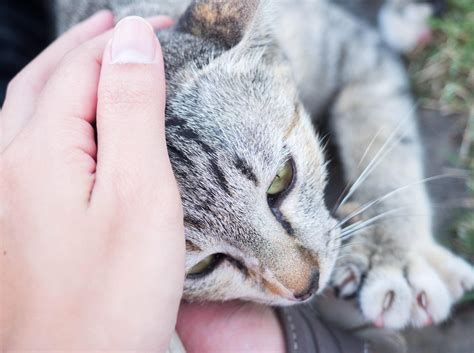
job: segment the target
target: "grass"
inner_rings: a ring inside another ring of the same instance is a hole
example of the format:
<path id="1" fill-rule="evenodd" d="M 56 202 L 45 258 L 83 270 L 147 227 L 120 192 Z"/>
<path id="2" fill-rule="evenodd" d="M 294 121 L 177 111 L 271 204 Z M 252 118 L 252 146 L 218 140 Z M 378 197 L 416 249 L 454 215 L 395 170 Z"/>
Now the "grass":
<path id="1" fill-rule="evenodd" d="M 430 23 L 434 31 L 434 41 L 428 46 L 412 54 L 409 61 L 409 68 L 416 92 L 420 98 L 422 106 L 438 110 L 448 116 L 457 116 L 465 124 L 465 128 L 458 155 L 454 158 L 458 167 L 467 170 L 467 186 L 472 205 L 467 205 L 453 222 L 453 236 L 451 244 L 454 250 L 472 262 L 474 262 L 474 200 L 474 156 L 474 0 L 448 0 L 448 10 L 442 18 L 434 19 Z M 465 300 L 474 301 L 474 291 L 466 295 Z"/>
<path id="2" fill-rule="evenodd" d="M 474 0 L 448 0 L 448 11 L 442 18 L 432 19 L 431 24 L 434 31 L 434 41 L 420 52 L 415 52 L 411 60 L 410 69 L 416 87 L 424 105 L 435 108 L 447 113 L 459 112 L 464 113 L 473 109 L 474 99 Z"/>

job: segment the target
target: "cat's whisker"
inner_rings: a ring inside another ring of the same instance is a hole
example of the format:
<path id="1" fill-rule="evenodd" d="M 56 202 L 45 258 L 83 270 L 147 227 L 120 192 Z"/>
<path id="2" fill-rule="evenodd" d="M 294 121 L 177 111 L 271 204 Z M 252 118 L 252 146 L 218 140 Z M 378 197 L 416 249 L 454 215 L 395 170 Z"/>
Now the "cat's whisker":
<path id="1" fill-rule="evenodd" d="M 356 240 L 351 240 L 350 242 L 346 242 L 343 244 L 337 249 L 334 251 L 338 251 L 338 252 L 344 249 L 358 245 L 361 245 L 367 242 L 362 241 L 358 239 Z"/>
<path id="2" fill-rule="evenodd" d="M 337 257 L 336 262 L 338 262 L 345 259 L 346 258 L 351 258 L 351 254 L 350 254 L 344 253 L 346 254 L 341 254 Z"/>
<path id="3" fill-rule="evenodd" d="M 342 243 L 336 248 L 330 250 L 331 253 L 335 253 L 335 252 L 339 253 L 342 251 L 341 250 L 351 247 L 359 245 L 363 245 L 367 243 L 367 241 L 361 238 L 353 238 L 349 241 L 342 241 Z"/>
<path id="4" fill-rule="evenodd" d="M 337 251 L 339 252 L 346 248 L 351 247 L 355 245 L 361 245 L 367 243 L 367 241 L 363 239 L 359 239 L 355 240 L 351 237 L 354 235 L 357 235 L 358 232 L 370 227 L 371 225 L 365 226 L 367 227 L 362 227 L 361 221 L 356 224 L 357 228 L 355 227 L 351 229 L 353 230 L 349 232 L 349 236 L 342 234 L 339 238 L 343 243 L 336 249 L 332 249 L 332 251 Z M 386 218 L 387 214 L 383 215 L 383 214 L 378 216 L 383 216 L 384 220 L 388 220 L 393 219 L 404 217 L 404 218 L 409 217 L 426 217 L 430 214 L 424 214 L 418 213 L 420 214 L 401 214 Z M 410 208 L 407 206 L 405 207 L 400 207 L 398 210 Z M 337 261 L 340 260 L 338 256 Z M 350 227 L 346 227 L 345 230 Z"/>
<path id="5" fill-rule="evenodd" d="M 345 186 L 332 209 L 332 214 L 334 214 L 342 204 L 341 200 L 349 188 L 357 179 L 356 180 L 352 180 L 349 182 L 345 183 L 346 185 Z M 368 145 L 363 154 L 357 166 L 359 168 L 362 164 L 375 141 L 376 139 L 384 128 L 382 126 L 374 136 Z"/>
<path id="6" fill-rule="evenodd" d="M 427 214 L 400 214 L 396 216 L 384 218 L 387 219 L 393 219 L 403 217 L 427 217 L 431 215 L 429 214 L 425 213 Z M 357 222 L 352 225 L 347 227 L 343 229 L 343 233 L 347 232 L 356 227 L 353 226 L 357 225 L 357 227 L 360 223 L 361 222 Z M 407 206 L 405 207 L 401 207 L 397 209 L 401 210 L 404 209 L 408 209 L 411 207 Z"/>
<path id="7" fill-rule="evenodd" d="M 344 205 L 347 201 L 367 178 L 372 172 L 390 152 L 404 136 L 401 133 L 397 138 L 397 134 L 405 123 L 409 120 L 410 114 L 408 114 L 406 118 L 402 120 L 390 135 L 376 154 L 352 185 L 349 189 L 348 193 L 344 197 L 336 208 L 336 212 L 343 205 Z M 415 110 L 418 105 L 417 103 L 414 103 L 412 109 L 410 113 Z M 381 130 L 380 130 L 374 138 L 372 144 L 374 143 L 375 139 Z M 368 153 L 368 149 L 364 154 Z"/>
<path id="8" fill-rule="evenodd" d="M 384 217 L 383 216 L 384 220 L 388 220 L 400 218 L 420 217 L 424 217 L 431 216 L 428 214 L 400 214 L 395 216 L 389 217 Z M 345 234 L 341 237 L 342 241 L 346 241 L 350 239 L 354 235 L 355 235 L 359 232 L 373 225 L 374 224 L 371 224 L 367 226 L 361 226 L 360 228 L 354 229 L 350 232 L 347 232 L 350 234 Z M 354 242 L 352 239 L 351 241 L 345 244 L 345 245 L 349 245 L 351 246 Z M 404 208 L 399 208 L 402 209 Z"/>
<path id="9" fill-rule="evenodd" d="M 245 310 L 246 308 L 250 303 L 245 301 L 237 301 L 236 304 L 235 308 L 228 313 L 228 316 L 229 320 L 233 318 L 232 317 L 236 315 L 241 311 Z"/>
<path id="10" fill-rule="evenodd" d="M 347 201 L 354 193 L 359 187 L 368 177 L 391 151 L 396 145 L 398 141 L 393 141 L 393 137 L 390 137 L 384 144 L 376 155 L 356 180 L 350 187 L 348 193 L 344 197 L 336 210 L 347 202 Z M 398 139 L 402 139 L 402 136 L 399 136 Z M 396 137 L 396 134 L 392 135 Z M 394 131 L 397 132 L 398 130 Z"/>
<path id="11" fill-rule="evenodd" d="M 446 178 L 455 178 L 461 176 L 451 175 L 439 175 L 430 177 L 402 186 L 391 191 L 387 193 L 379 198 L 366 203 L 356 210 L 348 215 L 338 222 L 334 228 L 342 226 L 353 218 L 359 215 L 368 209 L 377 204 L 398 193 L 399 192 L 411 187 L 421 184 L 441 179 Z"/>
<path id="12" fill-rule="evenodd" d="M 404 208 L 402 206 L 401 208 L 397 208 L 383 213 L 373 217 L 365 221 L 360 221 L 348 227 L 350 229 L 344 229 L 341 233 L 340 239 L 345 240 L 352 236 L 357 232 L 365 229 L 372 225 L 379 220 L 389 215 L 397 212 Z"/>

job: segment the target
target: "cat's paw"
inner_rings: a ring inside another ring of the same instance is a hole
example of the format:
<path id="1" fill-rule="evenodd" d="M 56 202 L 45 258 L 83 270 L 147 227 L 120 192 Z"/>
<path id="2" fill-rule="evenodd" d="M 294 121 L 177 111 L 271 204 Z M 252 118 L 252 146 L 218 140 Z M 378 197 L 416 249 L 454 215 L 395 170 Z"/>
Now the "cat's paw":
<path id="1" fill-rule="evenodd" d="M 409 325 L 419 327 L 441 322 L 448 317 L 453 303 L 461 297 L 465 291 L 474 287 L 474 269 L 468 263 L 436 244 L 430 244 L 426 248 L 415 251 L 408 255 L 398 254 L 394 251 L 379 251 L 359 245 L 346 249 L 332 276 L 332 284 L 341 298 L 357 295 L 360 308 L 364 316 L 377 326 L 382 326 L 396 329 L 400 329 Z"/>
<path id="2" fill-rule="evenodd" d="M 465 292 L 474 289 L 474 267 L 461 258 L 453 254 L 443 247 L 436 245 L 425 250 L 424 253 L 428 262 L 435 268 L 449 292 L 454 301 L 458 300 L 463 296 Z"/>

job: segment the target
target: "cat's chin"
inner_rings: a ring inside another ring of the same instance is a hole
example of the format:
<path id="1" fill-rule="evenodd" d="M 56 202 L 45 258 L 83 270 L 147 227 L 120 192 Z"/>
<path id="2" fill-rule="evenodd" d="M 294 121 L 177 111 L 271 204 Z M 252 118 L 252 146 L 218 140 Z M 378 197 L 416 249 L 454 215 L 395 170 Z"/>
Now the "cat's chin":
<path id="1" fill-rule="evenodd" d="M 237 300 L 241 301 L 258 303 L 266 306 L 270 306 L 281 307 L 290 306 L 302 304 L 310 301 L 315 298 L 317 294 L 315 293 L 303 300 L 294 298 L 290 298 L 279 296 L 270 295 L 263 293 L 260 295 L 255 295 L 241 296 L 237 298 L 232 297 L 222 298 L 215 298 L 210 301 L 208 297 L 201 298 L 197 298 L 195 295 L 191 298 L 185 295 L 183 299 L 188 302 L 199 302 L 203 303 L 212 301 L 213 302 L 225 302 Z"/>

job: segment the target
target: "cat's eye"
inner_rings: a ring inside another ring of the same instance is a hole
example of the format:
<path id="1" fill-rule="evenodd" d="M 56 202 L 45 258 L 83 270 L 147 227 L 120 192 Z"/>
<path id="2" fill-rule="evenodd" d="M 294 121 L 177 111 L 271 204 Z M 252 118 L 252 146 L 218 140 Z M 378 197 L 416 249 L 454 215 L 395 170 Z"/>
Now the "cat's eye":
<path id="1" fill-rule="evenodd" d="M 217 266 L 223 258 L 224 254 L 214 254 L 209 256 L 208 256 L 192 267 L 187 273 L 187 277 L 190 278 L 203 276 L 213 271 Z"/>
<path id="2" fill-rule="evenodd" d="M 268 197 L 273 198 L 281 194 L 289 189 L 292 184 L 294 177 L 294 166 L 293 162 L 290 158 L 280 169 L 277 173 L 270 186 L 267 191 Z"/>

